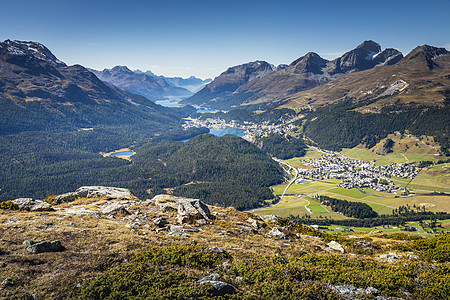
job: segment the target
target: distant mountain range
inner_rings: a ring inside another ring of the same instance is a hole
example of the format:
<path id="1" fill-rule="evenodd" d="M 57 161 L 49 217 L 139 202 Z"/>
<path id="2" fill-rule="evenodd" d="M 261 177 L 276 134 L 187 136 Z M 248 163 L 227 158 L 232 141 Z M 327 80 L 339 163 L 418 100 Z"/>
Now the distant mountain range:
<path id="1" fill-rule="evenodd" d="M 141 95 L 153 101 L 174 98 L 185 98 L 190 96 L 212 80 L 204 80 L 191 76 L 190 78 L 184 79 L 180 77 L 170 77 L 158 76 L 150 71 L 143 72 L 139 70 L 133 71 L 125 66 L 117 66 L 111 69 L 105 69 L 101 71 L 90 69 L 97 77 L 103 81 L 114 85 L 131 93 Z"/>
<path id="2" fill-rule="evenodd" d="M 0 134 L 18 133 L 24 131 L 74 129 L 96 125 L 108 125 L 131 124 L 139 122 L 167 125 L 180 123 L 175 111 L 157 105 L 143 96 L 132 94 L 100 80 L 92 72 L 80 65 L 68 66 L 56 58 L 44 45 L 34 42 L 27 42 L 6 40 L 0 44 Z"/>
<path id="3" fill-rule="evenodd" d="M 380 45 L 372 41 L 365 41 L 356 48 L 331 61 L 321 58 L 318 54 L 311 52 L 294 61 L 288 66 L 273 68 L 268 62 L 254 62 L 230 68 L 200 91 L 184 101 L 186 103 L 214 108 L 228 108 L 246 104 L 276 101 L 292 94 L 324 84 L 343 75 L 373 68 L 378 66 L 395 64 L 403 58 L 402 53 L 394 49 L 388 49 L 382 50 Z"/>

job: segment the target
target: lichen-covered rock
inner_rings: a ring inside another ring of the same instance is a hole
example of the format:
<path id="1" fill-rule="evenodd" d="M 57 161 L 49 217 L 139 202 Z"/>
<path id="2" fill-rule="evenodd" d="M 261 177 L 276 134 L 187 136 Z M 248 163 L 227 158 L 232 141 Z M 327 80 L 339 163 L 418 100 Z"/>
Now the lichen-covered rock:
<path id="1" fill-rule="evenodd" d="M 84 197 L 88 198 L 99 197 L 105 197 L 109 199 L 126 199 L 128 200 L 132 198 L 131 190 L 124 188 L 111 187 L 97 186 L 84 186 L 79 188 L 74 192 L 72 192 L 56 196 L 52 203 L 59 204 L 69 202 L 73 202 L 75 199 Z"/>
<path id="2" fill-rule="evenodd" d="M 341 251 L 339 252 L 343 253 L 345 252 L 344 248 L 340 244 L 335 241 L 332 241 L 328 243 L 327 246 L 331 249 L 337 251 Z"/>
<path id="3" fill-rule="evenodd" d="M 61 244 L 59 240 L 53 241 L 37 241 L 27 240 L 23 242 L 23 244 L 27 251 L 34 253 L 55 252 L 59 252 L 65 250 L 65 249 Z"/>
<path id="4" fill-rule="evenodd" d="M 286 234 L 284 233 L 282 228 L 278 227 L 274 227 L 268 234 L 273 237 L 281 238 L 283 239 L 287 238 Z"/>
<path id="5" fill-rule="evenodd" d="M 198 199 L 191 199 L 178 197 L 170 195 L 157 195 L 151 200 L 163 211 L 168 211 L 176 209 L 178 213 L 177 218 L 178 223 L 182 224 L 187 223 L 193 223 L 194 221 L 203 219 L 207 222 L 210 222 L 213 218 L 207 205 Z"/>
<path id="6" fill-rule="evenodd" d="M 17 208 L 21 210 L 34 211 L 49 211 L 53 210 L 51 207 L 51 205 L 41 200 L 36 200 L 32 198 L 19 198 L 11 201 L 19 207 Z"/>
<path id="7" fill-rule="evenodd" d="M 98 207 L 99 212 L 102 214 L 108 215 L 111 214 L 130 214 L 129 212 L 123 204 L 115 202 L 111 202 L 113 203 L 106 203 Z"/>

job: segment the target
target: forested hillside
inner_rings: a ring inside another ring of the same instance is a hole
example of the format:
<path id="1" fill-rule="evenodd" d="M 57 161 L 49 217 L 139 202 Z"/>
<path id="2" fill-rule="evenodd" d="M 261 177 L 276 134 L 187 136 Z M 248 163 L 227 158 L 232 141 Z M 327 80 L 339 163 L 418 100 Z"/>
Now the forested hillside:
<path id="1" fill-rule="evenodd" d="M 26 133 L 0 137 L 0 151 L 3 155 L 0 159 L 0 183 L 1 189 L 0 202 L 20 197 L 32 197 L 43 198 L 51 194 L 56 194 L 72 190 L 84 185 L 105 185 L 131 188 L 137 196 L 144 199 L 158 193 L 164 192 L 163 188 L 175 188 L 174 194 L 200 198 L 211 204 L 217 203 L 243 208 L 255 207 L 263 204 L 263 200 L 270 199 L 274 196 L 267 187 L 281 182 L 283 177 L 278 165 L 268 156 L 255 146 L 235 136 L 227 136 L 220 138 L 210 135 L 200 135 L 185 143 L 163 141 L 161 135 L 152 142 L 143 145 L 141 141 L 148 140 L 147 136 L 136 127 L 126 127 L 121 130 L 117 128 L 105 128 L 88 131 L 69 132 L 56 134 L 42 133 Z M 137 154 L 132 157 L 132 162 L 117 158 L 101 156 L 98 152 L 118 149 L 128 146 L 134 142 L 142 146 L 134 148 Z M 177 136 L 176 131 L 172 134 L 165 134 L 167 139 L 173 139 Z M 200 130 L 192 129 L 195 135 Z M 182 137 L 190 135 L 188 130 Z"/>

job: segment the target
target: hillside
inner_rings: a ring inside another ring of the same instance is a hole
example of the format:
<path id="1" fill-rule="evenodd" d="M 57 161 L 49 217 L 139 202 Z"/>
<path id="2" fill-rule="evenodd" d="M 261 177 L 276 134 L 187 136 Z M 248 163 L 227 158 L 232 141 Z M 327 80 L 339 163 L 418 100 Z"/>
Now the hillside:
<path id="1" fill-rule="evenodd" d="M 223 73 L 204 89 L 185 101 L 187 103 L 209 106 L 215 108 L 237 106 L 245 104 L 254 104 L 278 101 L 289 95 L 324 84 L 345 74 L 362 71 L 382 65 L 391 65 L 396 63 L 404 56 L 397 50 L 389 48 L 382 50 L 380 45 L 372 41 L 365 41 L 356 48 L 331 61 L 321 58 L 318 54 L 311 52 L 294 61 L 288 66 L 269 73 L 264 76 L 258 76 L 252 80 L 240 81 L 230 85 L 227 77 L 221 76 L 229 71 Z M 225 85 L 225 83 L 229 84 L 227 93 L 208 93 L 209 90 L 214 90 L 217 84 Z"/>
<path id="2" fill-rule="evenodd" d="M 8 40 L 0 44 L 0 109 L 1 113 L 0 124 L 1 134 L 10 134 L 25 131 L 44 131 L 73 130 L 100 125 L 119 125 L 140 123 L 152 124 L 156 127 L 177 126 L 179 122 L 177 112 L 168 110 L 157 105 L 144 97 L 131 94 L 100 81 L 95 75 L 80 65 L 68 66 L 59 60 L 44 46 L 38 43 L 14 41 Z"/>
<path id="3" fill-rule="evenodd" d="M 83 187 L 74 192 L 46 200 L 54 204 L 24 199 L 15 200 L 8 210 L 2 206 L 0 218 L 0 275 L 2 279 L 1 299 L 168 299 L 293 299 L 353 299 L 357 296 L 372 299 L 444 299 L 449 292 L 448 255 L 449 235 L 445 234 L 432 239 L 412 238 L 404 234 L 390 235 L 361 233 L 348 235 L 330 234 L 274 216 L 262 218 L 254 214 L 216 206 L 208 206 L 197 200 L 161 195 L 142 202 L 123 189 L 97 187 Z"/>

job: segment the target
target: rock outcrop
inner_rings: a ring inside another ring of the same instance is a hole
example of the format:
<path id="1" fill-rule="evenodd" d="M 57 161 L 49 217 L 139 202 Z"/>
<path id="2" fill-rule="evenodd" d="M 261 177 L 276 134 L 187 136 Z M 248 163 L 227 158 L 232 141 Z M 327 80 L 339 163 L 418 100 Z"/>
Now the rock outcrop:
<path id="1" fill-rule="evenodd" d="M 278 227 L 275 227 L 267 234 L 273 237 L 281 238 L 283 239 L 287 238 L 286 234 L 284 233 L 282 228 Z"/>
<path id="2" fill-rule="evenodd" d="M 207 205 L 198 199 L 192 199 L 176 197 L 171 195 L 157 195 L 151 200 L 164 211 L 176 210 L 178 212 L 177 219 L 178 223 L 182 224 L 187 223 L 192 223 L 197 220 L 204 220 L 209 223 L 213 218 Z"/>
<path id="3" fill-rule="evenodd" d="M 109 199 L 120 199 L 122 200 L 127 199 L 131 199 L 132 197 L 131 191 L 129 189 L 113 187 L 95 186 L 84 186 L 79 188 L 74 192 L 72 192 L 56 196 L 54 200 L 54 204 L 59 204 L 69 202 L 73 202 L 75 199 L 84 197 L 88 198 L 99 197 L 105 197 Z"/>
<path id="4" fill-rule="evenodd" d="M 327 246 L 331 249 L 337 251 L 341 251 L 339 252 L 343 253 L 345 252 L 344 248 L 340 244 L 335 241 L 332 241 L 328 243 Z"/>
<path id="5" fill-rule="evenodd" d="M 32 198 L 19 198 L 11 201 L 19 207 L 17 208 L 21 210 L 34 211 L 50 211 L 52 210 L 51 205 L 41 200 L 36 200 Z"/>
<path id="6" fill-rule="evenodd" d="M 34 253 L 55 252 L 59 252 L 65 250 L 65 249 L 61 244 L 59 240 L 53 241 L 37 241 L 27 240 L 23 242 L 23 244 L 28 252 Z"/>

